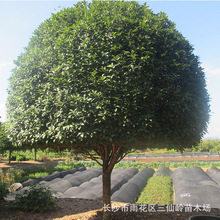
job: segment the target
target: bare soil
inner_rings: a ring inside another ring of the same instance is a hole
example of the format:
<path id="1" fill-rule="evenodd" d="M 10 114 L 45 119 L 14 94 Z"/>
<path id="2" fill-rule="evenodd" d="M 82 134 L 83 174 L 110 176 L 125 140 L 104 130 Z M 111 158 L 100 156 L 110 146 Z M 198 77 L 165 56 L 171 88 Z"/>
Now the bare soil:
<path id="1" fill-rule="evenodd" d="M 10 209 L 9 207 L 0 207 L 0 219 L 7 220 L 49 220 L 53 219 L 66 220 L 88 220 L 86 219 L 95 220 L 100 220 L 103 218 L 102 205 L 101 201 L 96 200 L 78 199 L 58 199 L 57 203 L 59 207 L 57 210 L 50 211 L 42 213 L 35 213 L 25 212 L 21 210 Z M 185 208 L 182 212 L 162 211 L 157 210 L 161 210 L 155 206 L 156 212 L 131 211 L 129 206 L 128 211 L 124 211 L 123 207 L 127 204 L 121 203 L 112 202 L 112 207 L 117 208 L 112 211 L 112 220 L 134 220 L 138 219 L 161 220 L 188 220 L 190 216 L 199 215 L 205 215 L 220 216 L 220 209 L 211 209 L 210 212 L 202 211 L 189 211 L 185 212 Z"/>
<path id="2" fill-rule="evenodd" d="M 206 162 L 211 161 L 209 162 L 214 161 L 220 161 L 220 157 L 184 157 L 186 158 L 182 157 L 178 158 L 173 157 L 171 158 L 153 158 L 141 159 L 135 158 L 137 159 L 130 158 L 132 159 L 125 159 L 128 160 L 133 160 L 141 162 L 145 162 L 147 163 L 154 162 L 171 161 L 173 162 L 178 161 L 176 162 L 183 161 L 208 161 Z"/>
<path id="3" fill-rule="evenodd" d="M 57 204 L 59 208 L 56 210 L 50 211 L 43 213 L 30 213 L 19 210 L 9 208 L 9 206 L 4 206 L 0 207 L 0 219 L 7 220 L 47 220 L 51 219 L 74 220 L 79 220 L 77 219 L 85 220 L 89 219 L 94 220 L 98 220 L 102 219 L 103 214 L 102 209 L 102 202 L 98 200 L 76 199 L 57 199 Z M 153 220 L 188 220 L 190 216 L 199 215 L 205 215 L 220 216 L 220 209 L 211 209 L 210 212 L 202 211 L 197 212 L 197 210 L 193 211 L 185 212 L 183 208 L 183 212 L 171 211 L 162 211 L 156 207 L 157 212 L 129 211 L 126 212 L 118 207 L 123 207 L 127 204 L 121 203 L 112 202 L 112 207 L 117 208 L 112 211 L 112 219 L 122 220 L 126 219 L 127 220 L 146 219 Z M 6 160 L 0 160 L 0 168 L 7 168 L 14 167 L 18 168 L 34 166 L 55 166 L 60 159 L 56 160 L 43 162 L 35 161 L 13 162 L 9 165 Z M 218 158 L 167 158 L 145 159 L 136 159 L 141 162 L 164 161 L 181 161 L 210 160 L 220 160 L 219 156 Z M 130 208 L 127 209 L 130 210 Z"/>
<path id="4" fill-rule="evenodd" d="M 36 167 L 42 166 L 47 167 L 53 167 L 57 165 L 58 163 L 58 161 L 63 160 L 58 158 L 56 159 L 44 161 L 33 161 L 33 160 L 17 162 L 18 161 L 11 161 L 10 165 L 8 162 L 8 160 L 4 159 L 0 159 L 0 169 L 3 168 L 1 169 L 15 168 L 19 168 Z"/>

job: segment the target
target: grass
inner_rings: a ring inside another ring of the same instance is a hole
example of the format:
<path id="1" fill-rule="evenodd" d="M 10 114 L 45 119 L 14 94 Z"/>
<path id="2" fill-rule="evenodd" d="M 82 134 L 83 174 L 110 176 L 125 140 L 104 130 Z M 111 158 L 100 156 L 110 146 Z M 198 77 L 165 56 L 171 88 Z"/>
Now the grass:
<path id="1" fill-rule="evenodd" d="M 220 168 L 220 161 L 218 162 L 212 162 L 206 161 L 208 162 L 196 161 L 191 161 L 173 162 L 166 161 L 160 162 L 151 162 L 149 163 L 133 161 L 122 161 L 115 165 L 115 168 L 120 168 L 118 167 L 126 168 L 133 167 L 138 169 L 142 169 L 146 167 L 150 168 L 157 169 L 161 167 L 175 168 L 184 167 L 189 168 L 198 166 L 202 168 L 216 167 Z"/>
<path id="2" fill-rule="evenodd" d="M 65 150 L 61 152 L 53 152 L 48 148 L 44 150 L 42 150 L 38 149 L 37 151 L 36 158 L 37 160 L 44 161 L 54 158 L 65 158 L 67 159 L 72 158 L 77 156 L 73 150 Z M 35 153 L 34 149 L 29 149 L 25 150 L 16 150 L 12 152 L 11 159 L 13 161 L 23 161 L 34 160 L 35 158 Z M 8 151 L 2 153 L 2 158 L 7 158 L 8 160 L 9 155 Z M 78 154 L 78 157 L 85 158 L 80 154 Z M 0 157 L 1 159 L 1 154 Z"/>
<path id="3" fill-rule="evenodd" d="M 10 185 L 16 182 L 22 183 L 23 182 L 29 179 L 33 179 L 38 178 L 42 176 L 46 176 L 51 174 L 56 171 L 68 170 L 69 169 L 83 167 L 89 168 L 93 167 L 97 167 L 99 166 L 96 162 L 90 161 L 92 162 L 69 162 L 65 163 L 60 166 L 52 167 L 54 168 L 40 167 L 35 167 L 19 169 L 15 168 L 11 168 L 6 171 L 2 171 L 4 170 L 0 169 L 0 181 L 3 183 L 7 183 L 5 184 Z"/>
<path id="4" fill-rule="evenodd" d="M 173 204 L 173 194 L 174 196 L 173 187 L 173 183 L 171 177 L 165 176 L 158 176 L 156 177 L 151 177 L 148 181 L 146 186 L 141 193 L 137 202 L 137 203 L 142 204 Z"/>
<path id="5" fill-rule="evenodd" d="M 168 148 L 160 149 L 156 148 L 152 150 L 153 149 L 146 148 L 148 149 L 142 150 L 136 150 L 128 154 L 128 155 L 137 154 L 147 154 L 145 153 L 149 154 L 153 154 L 168 153 L 173 153 L 178 152 L 177 150 L 173 149 L 166 149 Z"/>

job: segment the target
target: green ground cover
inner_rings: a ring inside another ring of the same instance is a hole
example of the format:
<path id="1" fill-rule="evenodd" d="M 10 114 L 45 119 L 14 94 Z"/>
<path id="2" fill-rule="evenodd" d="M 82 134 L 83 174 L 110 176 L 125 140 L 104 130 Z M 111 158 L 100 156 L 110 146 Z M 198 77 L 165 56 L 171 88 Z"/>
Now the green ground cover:
<path id="1" fill-rule="evenodd" d="M 167 161 L 161 162 L 152 162 L 148 163 L 135 161 L 120 161 L 120 162 L 116 164 L 114 168 L 129 168 L 131 167 L 139 169 L 139 170 L 147 167 L 148 168 L 159 169 L 157 168 L 163 167 L 174 168 L 185 167 L 189 168 L 198 166 L 202 168 L 215 167 L 219 167 L 220 169 L 220 161 L 218 162 L 214 162 L 192 161 L 172 162 Z M 74 167 L 84 167 L 88 168 L 97 167 L 101 167 L 96 162 L 92 161 L 83 161 L 75 162 L 71 161 L 73 162 L 62 162 L 59 167 L 65 169 L 70 169 Z"/>
<path id="2" fill-rule="evenodd" d="M 143 190 L 142 191 L 137 202 L 137 203 L 142 204 L 173 204 L 173 194 L 174 196 L 173 183 L 171 177 L 165 176 L 155 176 L 157 177 L 152 177 L 148 180 L 147 184 Z"/>

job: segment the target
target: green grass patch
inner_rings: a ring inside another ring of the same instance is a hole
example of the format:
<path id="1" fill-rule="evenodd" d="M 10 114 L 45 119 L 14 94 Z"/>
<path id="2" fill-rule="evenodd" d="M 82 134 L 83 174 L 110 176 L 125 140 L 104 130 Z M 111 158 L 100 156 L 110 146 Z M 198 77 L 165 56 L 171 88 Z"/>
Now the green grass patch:
<path id="1" fill-rule="evenodd" d="M 149 154 L 153 154 L 168 153 L 173 153 L 178 152 L 177 150 L 173 149 L 168 149 L 166 148 L 162 149 L 154 148 L 153 150 L 149 148 L 148 148 L 144 150 L 137 150 L 133 151 L 130 153 L 128 153 L 128 155 L 137 154 L 147 154 L 145 153 Z"/>
<path id="2" fill-rule="evenodd" d="M 175 168 L 184 167 L 189 168 L 198 166 L 202 168 L 204 168 L 215 167 L 220 168 L 220 161 L 218 162 L 212 162 L 206 161 L 208 162 L 198 161 L 191 161 L 173 162 L 166 161 L 160 162 L 151 162 L 149 163 L 133 161 L 121 161 L 115 165 L 115 168 L 120 168 L 118 167 L 126 168 L 133 167 L 138 169 L 142 169 L 146 167 L 150 168 L 157 169 L 161 167 Z"/>
<path id="3" fill-rule="evenodd" d="M 141 194 L 137 202 L 137 203 L 142 204 L 173 204 L 173 183 L 171 177 L 165 176 L 158 176 L 156 177 L 151 177 L 148 181 L 146 186 L 141 193 Z"/>

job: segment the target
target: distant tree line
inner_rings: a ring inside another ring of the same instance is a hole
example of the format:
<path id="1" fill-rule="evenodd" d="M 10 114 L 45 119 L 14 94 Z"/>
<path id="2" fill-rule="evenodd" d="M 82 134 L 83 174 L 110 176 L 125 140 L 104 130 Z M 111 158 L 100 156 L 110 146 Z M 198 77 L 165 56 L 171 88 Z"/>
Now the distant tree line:
<path id="1" fill-rule="evenodd" d="M 193 151 L 200 152 L 220 152 L 220 139 L 216 139 L 210 140 L 212 139 L 208 139 L 206 140 L 202 140 L 198 145 L 193 148 Z"/>

